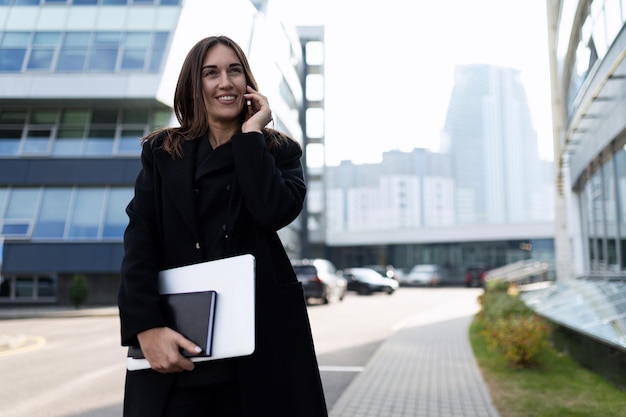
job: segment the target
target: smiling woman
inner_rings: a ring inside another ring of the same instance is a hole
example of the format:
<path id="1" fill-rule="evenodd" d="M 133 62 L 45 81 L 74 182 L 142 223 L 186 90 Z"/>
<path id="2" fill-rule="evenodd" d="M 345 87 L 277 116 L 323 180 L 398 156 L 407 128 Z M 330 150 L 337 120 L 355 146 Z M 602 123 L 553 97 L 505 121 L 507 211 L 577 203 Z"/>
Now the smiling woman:
<path id="1" fill-rule="evenodd" d="M 180 127 L 157 130 L 143 139 L 142 168 L 136 182 L 135 193 L 126 210 L 130 220 L 124 235 L 125 251 L 122 263 L 119 299 L 122 345 L 140 348 L 152 369 L 127 373 L 124 415 L 130 417 L 150 415 L 199 417 L 210 416 L 248 417 L 262 415 L 313 417 L 327 417 L 327 412 L 309 324 L 302 284 L 298 281 L 277 231 L 292 222 L 302 210 L 306 191 L 299 144 L 287 135 L 266 126 L 273 118 L 268 100 L 259 90 L 246 57 L 240 47 L 228 37 L 216 36 L 202 39 L 193 46 L 183 63 L 174 96 L 174 108 Z M 200 352 L 200 347 L 167 324 L 158 286 L 159 272 L 166 269 L 241 255 L 252 254 L 255 260 L 255 349 L 252 355 L 196 363 L 181 355 L 179 351 Z M 281 392 L 281 402 L 276 402 L 276 392 Z"/>

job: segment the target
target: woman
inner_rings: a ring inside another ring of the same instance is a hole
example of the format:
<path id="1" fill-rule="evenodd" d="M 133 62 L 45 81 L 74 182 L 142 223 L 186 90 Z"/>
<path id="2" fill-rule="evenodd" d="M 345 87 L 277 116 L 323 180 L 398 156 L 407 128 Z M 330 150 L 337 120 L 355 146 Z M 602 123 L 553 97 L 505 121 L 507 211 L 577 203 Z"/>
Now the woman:
<path id="1" fill-rule="evenodd" d="M 294 220 L 302 209 L 305 191 L 299 144 L 281 133 L 264 127 L 273 119 L 267 98 L 260 94 L 244 53 L 236 43 L 225 36 L 202 39 L 190 51 L 182 67 L 174 98 L 174 109 L 181 127 L 159 130 L 143 139 L 142 168 L 135 185 L 135 195 L 126 210 L 130 220 L 124 236 L 125 252 L 122 264 L 119 297 L 122 345 L 139 345 L 150 365 L 151 370 L 127 372 L 123 415 L 135 417 L 158 416 L 327 416 L 302 289 L 276 232 Z M 160 270 L 244 253 L 252 253 L 256 259 L 256 288 L 255 293 L 256 329 L 255 352 L 249 357 L 194 363 L 179 353 L 181 348 L 192 352 L 196 346 L 166 325 L 159 303 L 157 277 Z"/>

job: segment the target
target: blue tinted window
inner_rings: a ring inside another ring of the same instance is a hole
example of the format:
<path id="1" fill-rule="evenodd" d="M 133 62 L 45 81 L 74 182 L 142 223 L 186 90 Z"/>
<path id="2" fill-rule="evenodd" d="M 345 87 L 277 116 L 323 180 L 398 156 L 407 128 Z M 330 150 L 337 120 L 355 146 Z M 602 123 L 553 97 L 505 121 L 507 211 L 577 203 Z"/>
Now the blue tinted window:
<path id="1" fill-rule="evenodd" d="M 91 129 L 84 150 L 84 155 L 111 155 L 113 152 L 113 148 L 115 133 L 115 128 L 110 129 Z"/>
<path id="2" fill-rule="evenodd" d="M 50 70 L 54 55 L 55 52 L 60 42 L 61 36 L 61 32 L 38 32 L 34 34 L 32 45 L 32 50 L 29 57 L 27 65 L 27 69 L 32 70 Z"/>
<path id="3" fill-rule="evenodd" d="M 22 132 L 22 129 L 0 129 L 0 156 L 13 156 L 18 154 Z"/>
<path id="4" fill-rule="evenodd" d="M 74 155 L 82 155 L 82 150 L 84 138 L 84 128 L 63 128 L 58 131 L 53 147 L 52 152 L 55 155 L 65 155 L 69 156 Z"/>
<path id="5" fill-rule="evenodd" d="M 145 66 L 147 52 L 150 46 L 152 38 L 151 33 L 145 32 L 139 32 L 135 33 L 127 33 L 123 42 L 124 50 L 122 57 L 121 69 L 126 70 L 143 70 Z"/>
<path id="6" fill-rule="evenodd" d="M 104 189 L 78 189 L 76 195 L 75 204 L 73 208 L 73 213 L 70 225 L 69 237 L 80 238 L 97 238 L 100 222 L 102 216 L 104 199 Z"/>
<path id="7" fill-rule="evenodd" d="M 128 3 L 128 0 L 102 0 L 102 4 L 105 5 L 124 5 Z"/>
<path id="8" fill-rule="evenodd" d="M 95 34 L 93 48 L 91 51 L 88 65 L 88 69 L 94 71 L 105 71 L 109 72 L 115 70 L 117 59 L 121 35 L 119 32 L 99 32 Z"/>
<path id="9" fill-rule="evenodd" d="M 124 129 L 121 133 L 119 142 L 118 151 L 120 153 L 129 154 L 127 153 L 135 154 L 139 154 L 141 149 L 140 146 L 140 139 L 144 134 L 144 130 L 132 129 Z"/>
<path id="10" fill-rule="evenodd" d="M 29 223 L 8 223 L 3 225 L 2 232 L 3 235 L 24 236 L 28 234 L 29 227 Z"/>
<path id="11" fill-rule="evenodd" d="M 65 34 L 63 42 L 63 47 L 87 47 L 89 43 L 91 36 L 91 32 L 69 32 Z"/>
<path id="12" fill-rule="evenodd" d="M 42 154 L 47 153 L 50 142 L 51 130 L 49 129 L 30 129 L 27 134 L 22 152 L 24 154 Z"/>
<path id="13" fill-rule="evenodd" d="M 125 208 L 133 196 L 133 193 L 131 189 L 112 189 L 109 194 L 109 200 L 107 206 L 102 238 L 121 238 L 128 222 L 128 218 L 125 212 Z"/>
<path id="14" fill-rule="evenodd" d="M 8 202 L 7 210 L 5 215 L 5 219 L 33 219 L 37 208 L 37 204 L 39 196 L 39 189 L 14 189 L 11 193 Z"/>
<path id="15" fill-rule="evenodd" d="M 24 57 L 26 53 L 26 49 L 6 49 L 2 48 L 4 49 L 0 49 L 0 72 L 20 72 L 22 68 Z"/>
<path id="16" fill-rule="evenodd" d="M 60 71 L 83 71 L 87 54 L 88 46 L 91 35 L 89 32 L 71 32 L 65 34 L 56 69 Z"/>
<path id="17" fill-rule="evenodd" d="M 98 0 L 73 0 L 73 5 L 96 5 Z"/>
<path id="18" fill-rule="evenodd" d="M 154 41 L 152 51 L 150 65 L 149 70 L 152 72 L 156 72 L 160 69 L 168 39 L 170 33 L 166 32 L 157 32 L 154 37 Z"/>
<path id="19" fill-rule="evenodd" d="M 17 5 L 39 5 L 40 1 L 41 0 L 14 0 L 14 4 Z"/>
<path id="20" fill-rule="evenodd" d="M 33 233 L 33 237 L 59 238 L 63 238 L 69 206 L 71 199 L 71 189 L 48 189 L 44 191 L 41 211 Z"/>
<path id="21" fill-rule="evenodd" d="M 65 49 L 60 52 L 58 61 L 56 69 L 59 71 L 83 71 L 85 63 L 87 53 L 86 49 Z"/>
<path id="22" fill-rule="evenodd" d="M 33 50 L 30 55 L 27 66 L 27 69 L 32 70 L 49 70 L 51 66 L 52 60 L 54 56 L 54 49 L 45 48 L 43 49 Z"/>

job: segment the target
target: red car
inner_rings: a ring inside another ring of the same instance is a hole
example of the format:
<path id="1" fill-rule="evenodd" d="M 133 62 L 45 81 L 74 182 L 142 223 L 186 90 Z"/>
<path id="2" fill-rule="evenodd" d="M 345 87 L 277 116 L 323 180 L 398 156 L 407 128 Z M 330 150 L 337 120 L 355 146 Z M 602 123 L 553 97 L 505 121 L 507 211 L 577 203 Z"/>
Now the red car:
<path id="1" fill-rule="evenodd" d="M 485 282 L 485 277 L 489 268 L 481 266 L 471 266 L 466 269 L 465 276 L 465 283 L 466 287 L 483 287 Z"/>

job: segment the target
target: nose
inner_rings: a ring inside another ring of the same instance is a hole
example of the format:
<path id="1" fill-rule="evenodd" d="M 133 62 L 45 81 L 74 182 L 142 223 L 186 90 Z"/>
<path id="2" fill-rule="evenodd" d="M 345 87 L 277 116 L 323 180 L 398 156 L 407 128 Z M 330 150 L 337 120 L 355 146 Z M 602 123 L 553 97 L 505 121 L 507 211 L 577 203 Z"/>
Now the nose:
<path id="1" fill-rule="evenodd" d="M 227 72 L 222 72 L 219 79 L 219 87 L 224 88 L 228 88 L 232 87 L 233 83 Z"/>

